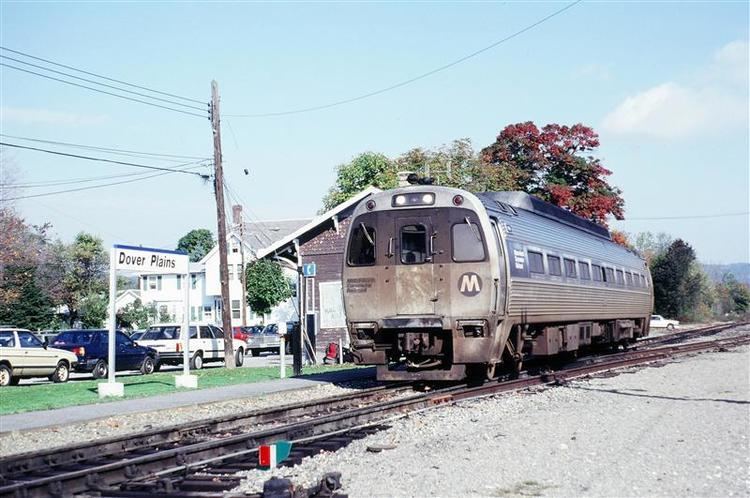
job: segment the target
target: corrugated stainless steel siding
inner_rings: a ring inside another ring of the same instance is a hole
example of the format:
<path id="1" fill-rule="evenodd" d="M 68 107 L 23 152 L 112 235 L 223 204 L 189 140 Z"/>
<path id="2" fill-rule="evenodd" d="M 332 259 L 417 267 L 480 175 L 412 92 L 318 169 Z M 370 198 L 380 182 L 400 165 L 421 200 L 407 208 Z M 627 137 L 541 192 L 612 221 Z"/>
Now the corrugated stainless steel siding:
<path id="1" fill-rule="evenodd" d="M 509 306 L 509 315 L 514 316 L 538 316 L 569 315 L 571 319 L 619 317 L 625 316 L 636 317 L 649 315 L 651 311 L 651 296 L 647 290 L 636 290 L 579 285 L 544 280 L 514 279 Z"/>

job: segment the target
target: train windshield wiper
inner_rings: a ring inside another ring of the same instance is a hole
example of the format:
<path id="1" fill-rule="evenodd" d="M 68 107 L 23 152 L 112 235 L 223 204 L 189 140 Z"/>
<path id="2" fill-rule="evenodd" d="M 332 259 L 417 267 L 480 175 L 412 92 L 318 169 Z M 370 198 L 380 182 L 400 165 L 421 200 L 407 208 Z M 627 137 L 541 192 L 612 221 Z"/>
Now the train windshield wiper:
<path id="1" fill-rule="evenodd" d="M 361 223 L 360 221 L 360 225 L 363 232 L 366 238 L 374 248 L 375 244 L 368 232 L 367 228 L 362 221 Z"/>
<path id="2" fill-rule="evenodd" d="M 471 223 L 471 222 L 468 217 L 465 217 L 465 221 L 477 238 L 477 239 L 480 243 L 482 241 L 481 236 L 478 231 L 475 225 Z"/>

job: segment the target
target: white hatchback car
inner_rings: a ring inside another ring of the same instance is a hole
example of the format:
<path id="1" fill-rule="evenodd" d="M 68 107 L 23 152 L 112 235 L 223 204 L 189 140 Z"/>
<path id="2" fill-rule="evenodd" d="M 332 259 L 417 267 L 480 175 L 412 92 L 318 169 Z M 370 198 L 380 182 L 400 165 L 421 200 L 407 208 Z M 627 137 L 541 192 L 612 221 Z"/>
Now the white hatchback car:
<path id="1" fill-rule="evenodd" d="M 650 328 L 665 328 L 669 330 L 673 330 L 678 326 L 680 322 L 676 320 L 671 320 L 663 318 L 661 315 L 651 315 L 650 324 Z"/>
<path id="2" fill-rule="evenodd" d="M 21 378 L 46 377 L 50 380 L 57 383 L 68 381 L 70 372 L 78 362 L 78 358 L 74 353 L 60 349 L 47 347 L 47 343 L 40 341 L 30 330 L 14 328 L 0 328 L 0 386 L 17 385 Z"/>
<path id="3" fill-rule="evenodd" d="M 191 356 L 190 365 L 192 369 L 202 369 L 204 362 L 223 361 L 225 356 L 224 349 L 224 335 L 222 329 L 210 324 L 190 324 L 190 332 L 189 347 Z M 183 355 L 181 331 L 182 325 L 173 323 L 151 325 L 141 338 L 137 340 L 137 344 L 154 348 L 159 352 L 160 363 L 157 368 L 162 364 L 173 365 L 182 364 Z M 234 338 L 233 345 L 236 365 L 241 366 L 244 361 L 244 355 L 248 346 L 242 341 Z"/>

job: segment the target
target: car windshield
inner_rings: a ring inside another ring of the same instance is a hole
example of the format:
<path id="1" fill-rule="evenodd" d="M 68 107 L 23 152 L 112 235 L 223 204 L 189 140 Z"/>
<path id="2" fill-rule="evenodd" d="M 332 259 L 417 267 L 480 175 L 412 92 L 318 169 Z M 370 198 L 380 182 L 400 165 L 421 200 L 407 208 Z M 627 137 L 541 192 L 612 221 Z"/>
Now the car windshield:
<path id="1" fill-rule="evenodd" d="M 179 339 L 181 326 L 153 326 L 146 331 L 141 338 L 141 340 L 166 340 Z M 197 330 L 195 326 L 190 326 L 190 338 L 197 338 Z"/>
<path id="2" fill-rule="evenodd" d="M 89 331 L 68 331 L 58 334 L 53 343 L 53 345 L 78 344 L 88 344 L 92 342 L 97 332 Z"/>

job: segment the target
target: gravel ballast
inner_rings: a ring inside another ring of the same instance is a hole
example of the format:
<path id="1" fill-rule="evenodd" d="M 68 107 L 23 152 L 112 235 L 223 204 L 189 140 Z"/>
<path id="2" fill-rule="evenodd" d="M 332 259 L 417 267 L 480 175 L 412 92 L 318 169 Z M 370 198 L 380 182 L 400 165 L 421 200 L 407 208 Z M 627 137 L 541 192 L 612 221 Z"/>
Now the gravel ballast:
<path id="1" fill-rule="evenodd" d="M 317 455 L 292 468 L 281 468 L 272 472 L 250 471 L 237 491 L 260 491 L 263 481 L 273 475 L 289 477 L 297 484 L 312 485 L 327 471 L 341 471 L 344 493 L 354 496 L 750 496 L 750 416 L 750 350 L 746 347 L 725 352 L 708 353 L 680 358 L 663 366 L 632 369 L 618 375 L 571 382 L 568 386 L 534 390 L 461 403 L 424 412 L 393 422 L 390 429 L 358 441 L 337 452 Z M 367 447 L 392 445 L 396 448 L 373 454 Z"/>

